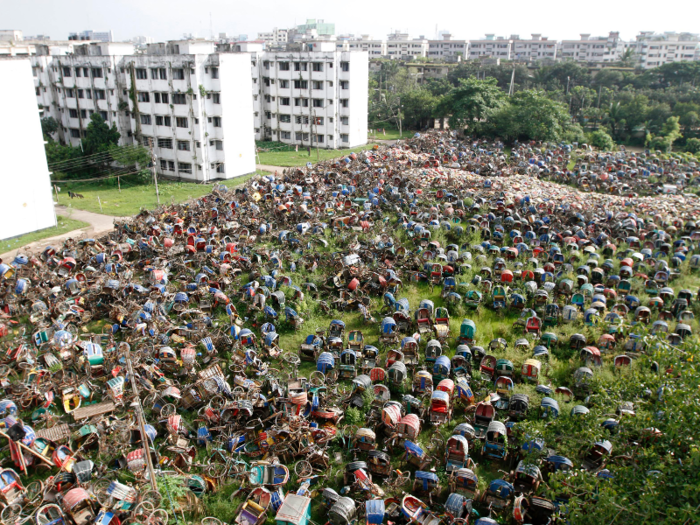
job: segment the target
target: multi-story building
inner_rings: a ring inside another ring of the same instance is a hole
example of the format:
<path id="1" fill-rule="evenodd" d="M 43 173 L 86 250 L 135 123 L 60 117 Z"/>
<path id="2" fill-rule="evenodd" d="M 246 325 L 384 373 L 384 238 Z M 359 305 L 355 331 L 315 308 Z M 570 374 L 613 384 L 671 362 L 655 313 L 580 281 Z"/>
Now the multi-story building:
<path id="1" fill-rule="evenodd" d="M 497 37 L 493 34 L 485 34 L 486 39 L 476 40 L 470 40 L 468 50 L 468 58 L 474 60 L 487 59 L 510 60 L 512 51 L 512 41 L 503 37 Z"/>
<path id="2" fill-rule="evenodd" d="M 539 61 L 555 61 L 557 53 L 557 42 L 548 40 L 548 38 L 544 37 L 540 34 L 532 34 L 530 39 L 520 39 L 519 35 L 511 35 L 511 52 L 513 60 L 526 62 Z"/>
<path id="3" fill-rule="evenodd" d="M 608 36 L 593 37 L 589 34 L 580 34 L 580 40 L 562 40 L 559 45 L 558 59 L 563 60 L 572 60 L 577 62 L 598 63 L 615 62 L 620 60 L 624 52 L 625 46 L 624 42 L 619 38 L 619 32 L 610 32 Z"/>
<path id="4" fill-rule="evenodd" d="M 428 40 L 421 36 L 415 39 L 411 39 L 407 33 L 402 33 L 396 32 L 388 35 L 386 45 L 387 51 L 386 53 L 389 58 L 406 60 L 418 57 L 427 57 L 429 46 Z"/>
<path id="5" fill-rule="evenodd" d="M 443 33 L 441 40 L 429 40 L 428 57 L 432 59 L 445 60 L 457 60 L 461 58 L 466 58 L 468 54 L 468 41 L 464 40 L 452 40 L 450 33 Z"/>
<path id="6" fill-rule="evenodd" d="M 281 29 L 275 28 L 270 32 L 258 33 L 257 39 L 261 40 L 267 44 L 277 45 L 284 44 L 288 42 L 288 29 Z"/>
<path id="7" fill-rule="evenodd" d="M 364 52 L 349 52 L 337 51 L 333 42 L 318 43 L 321 50 L 313 52 L 267 52 L 251 55 L 253 83 L 253 98 L 256 138 L 306 146 L 324 148 L 352 147 L 365 144 L 367 140 L 368 82 L 368 54 Z"/>
<path id="8" fill-rule="evenodd" d="M 642 68 L 647 69 L 674 62 L 685 62 L 698 60 L 700 56 L 700 35 L 692 33 L 682 33 L 668 32 L 661 34 L 646 31 L 641 33 L 636 37 L 636 41 L 630 43 L 630 47 L 634 50 L 635 56 Z"/>
<path id="9" fill-rule="evenodd" d="M 384 40 L 374 40 L 368 35 L 362 35 L 359 39 L 344 38 L 342 41 L 337 43 L 338 50 L 347 51 L 363 51 L 368 53 L 369 58 L 379 58 L 387 55 L 387 42 Z"/>
<path id="10" fill-rule="evenodd" d="M 77 46 L 71 55 L 50 55 L 47 48 L 33 58 L 37 102 L 60 123 L 58 138 L 76 147 L 84 136 L 93 113 L 99 113 L 109 125 L 115 125 L 121 135 L 120 144 L 140 143 L 152 148 L 157 158 L 156 169 L 161 175 L 201 181 L 234 177 L 253 172 L 255 167 L 250 61 L 248 55 L 231 53 L 215 53 L 215 42 L 195 41 L 175 41 L 148 45 L 146 53 L 135 55 L 132 43 L 95 43 Z"/>
<path id="11" fill-rule="evenodd" d="M 12 80 L 0 83 L 0 112 L 6 125 L 0 128 L 0 154 L 3 158 L 3 171 L 7 175 L 3 177 L 3 205 L 0 209 L 0 239 L 5 239 L 56 225 L 49 171 L 47 164 L 40 121 L 40 113 L 32 93 L 32 73 L 29 59 L 17 59 L 7 58 L 0 60 L 0 78 Z"/>
<path id="12" fill-rule="evenodd" d="M 112 30 L 101 32 L 95 32 L 91 30 L 87 30 L 79 33 L 70 33 L 68 39 L 71 40 L 97 41 L 102 42 L 114 42 Z"/>

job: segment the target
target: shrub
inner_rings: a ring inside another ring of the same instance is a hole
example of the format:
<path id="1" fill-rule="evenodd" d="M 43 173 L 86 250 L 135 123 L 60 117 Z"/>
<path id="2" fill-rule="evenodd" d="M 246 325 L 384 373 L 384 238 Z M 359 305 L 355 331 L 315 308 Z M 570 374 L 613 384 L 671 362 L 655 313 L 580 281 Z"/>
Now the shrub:
<path id="1" fill-rule="evenodd" d="M 700 139 L 696 138 L 690 138 L 686 140 L 685 151 L 691 153 L 695 154 L 700 153 Z"/>
<path id="2" fill-rule="evenodd" d="M 608 151 L 614 148 L 615 144 L 612 138 L 605 131 L 601 130 L 597 130 L 589 134 L 589 144 L 601 150 Z"/>

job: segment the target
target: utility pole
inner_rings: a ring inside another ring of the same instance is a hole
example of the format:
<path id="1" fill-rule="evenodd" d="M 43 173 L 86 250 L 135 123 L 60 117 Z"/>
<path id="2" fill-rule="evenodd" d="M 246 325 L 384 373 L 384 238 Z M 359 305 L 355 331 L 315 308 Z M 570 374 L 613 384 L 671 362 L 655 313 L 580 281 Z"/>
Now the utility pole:
<path id="1" fill-rule="evenodd" d="M 146 463 L 149 475 L 149 480 L 153 490 L 158 490 L 152 460 L 150 453 L 150 447 L 149 438 L 145 430 L 143 411 L 139 394 L 131 361 L 130 350 L 130 345 L 126 344 L 126 348 L 125 357 L 129 376 L 134 394 L 136 399 L 132 405 L 135 409 L 138 421 Z"/>
<path id="2" fill-rule="evenodd" d="M 510 83 L 509 91 L 508 95 L 511 96 L 513 95 L 514 85 L 515 67 L 513 67 Z"/>
<path id="3" fill-rule="evenodd" d="M 318 122 L 316 119 L 315 109 L 312 108 L 312 115 L 314 127 L 314 132 L 316 145 L 317 159 L 317 164 L 319 161 L 319 153 L 318 126 Z M 312 102 L 313 104 L 313 99 Z"/>
<path id="4" fill-rule="evenodd" d="M 149 137 L 150 152 L 151 156 L 152 168 L 152 172 L 155 185 L 157 200 L 158 205 L 160 206 L 159 190 L 158 186 L 156 170 L 156 156 L 153 149 L 153 139 Z"/>

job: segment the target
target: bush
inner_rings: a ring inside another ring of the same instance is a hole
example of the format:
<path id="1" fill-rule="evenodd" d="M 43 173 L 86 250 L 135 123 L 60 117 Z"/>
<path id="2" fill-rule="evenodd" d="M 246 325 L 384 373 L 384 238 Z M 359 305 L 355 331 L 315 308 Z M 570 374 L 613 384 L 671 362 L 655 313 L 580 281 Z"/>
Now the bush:
<path id="1" fill-rule="evenodd" d="M 589 136 L 589 144 L 601 150 L 608 151 L 614 148 L 615 144 L 612 138 L 605 131 L 601 130 L 593 131 Z"/>
<path id="2" fill-rule="evenodd" d="M 686 140 L 685 151 L 691 153 L 695 154 L 700 153 L 700 139 L 696 138 L 690 138 Z"/>
<path id="3" fill-rule="evenodd" d="M 586 143 L 586 139 L 585 134 L 582 128 L 579 124 L 573 124 L 563 133 L 562 138 L 563 141 L 570 144 L 576 143 L 581 144 Z"/>
<path id="4" fill-rule="evenodd" d="M 352 425 L 358 425 L 358 427 L 362 423 L 364 418 L 362 414 L 356 407 L 351 407 L 346 410 L 344 419 L 347 424 Z"/>

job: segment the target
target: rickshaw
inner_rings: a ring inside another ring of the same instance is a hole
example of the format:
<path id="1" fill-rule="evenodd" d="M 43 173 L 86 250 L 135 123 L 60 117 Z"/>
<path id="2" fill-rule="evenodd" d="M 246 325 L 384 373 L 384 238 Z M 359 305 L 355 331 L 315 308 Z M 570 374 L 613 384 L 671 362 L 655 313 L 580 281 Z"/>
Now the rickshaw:
<path id="1" fill-rule="evenodd" d="M 391 365 L 387 371 L 387 381 L 391 390 L 398 393 L 403 393 L 404 383 L 407 377 L 407 369 L 405 364 L 400 361 L 396 361 Z"/>
<path id="2" fill-rule="evenodd" d="M 327 374 L 335 369 L 335 359 L 333 355 L 329 352 L 324 352 L 319 355 L 316 366 L 317 371 Z"/>
<path id="3" fill-rule="evenodd" d="M 263 487 L 257 487 L 252 490 L 244 503 L 234 512 L 235 518 L 234 523 L 238 525 L 262 525 L 265 521 L 267 515 L 267 511 L 271 502 L 271 493 Z"/>
<path id="4" fill-rule="evenodd" d="M 477 475 L 470 468 L 460 468 L 451 472 L 449 483 L 449 488 L 451 492 L 463 495 L 474 500 L 479 499 L 480 492 L 478 488 L 479 482 Z"/>
<path id="5" fill-rule="evenodd" d="M 512 378 L 507 376 L 499 376 L 495 382 L 496 392 L 500 398 L 496 400 L 492 399 L 491 402 L 498 410 L 507 410 L 510 396 L 514 388 L 514 383 Z"/>
<path id="6" fill-rule="evenodd" d="M 526 359 L 522 366 L 521 373 L 522 377 L 528 381 L 533 382 L 536 384 L 538 383 L 541 367 L 542 365 L 540 361 L 535 359 Z"/>
<path id="7" fill-rule="evenodd" d="M 303 343 L 301 343 L 299 351 L 299 357 L 301 361 L 309 361 L 314 362 L 317 360 L 318 356 L 324 345 L 323 337 L 316 334 L 311 334 L 306 337 Z"/>
<path id="8" fill-rule="evenodd" d="M 472 512 L 472 499 L 453 491 L 448 497 L 445 506 L 445 513 L 452 521 L 465 519 L 465 521 L 468 520 Z"/>
<path id="9" fill-rule="evenodd" d="M 491 355 L 487 355 L 482 358 L 480 365 L 480 373 L 483 380 L 488 381 L 492 381 L 495 374 L 496 367 L 497 361 L 496 357 Z"/>
<path id="10" fill-rule="evenodd" d="M 8 468 L 0 469 L 0 504 L 3 508 L 17 504 L 22 505 L 26 498 L 26 489 L 21 483 L 20 476 L 13 470 Z"/>
<path id="11" fill-rule="evenodd" d="M 435 492 L 439 493 L 440 489 L 438 476 L 435 473 L 426 471 L 419 470 L 415 472 L 414 482 L 412 488 L 414 494 L 428 496 L 430 502 L 432 503 L 432 496 Z"/>
<path id="12" fill-rule="evenodd" d="M 494 310 L 499 311 L 506 307 L 507 295 L 504 287 L 500 286 L 496 286 L 493 291 L 492 296 L 492 306 Z"/>
<path id="13" fill-rule="evenodd" d="M 372 451 L 376 449 L 376 435 L 374 431 L 368 428 L 359 428 L 355 434 L 354 439 L 354 447 L 362 451 L 367 452 Z"/>
<path id="14" fill-rule="evenodd" d="M 353 499 L 346 497 L 340 497 L 332 506 L 329 512 L 329 523 L 332 525 L 349 525 L 356 522 L 355 516 L 356 514 L 356 505 Z"/>
<path id="15" fill-rule="evenodd" d="M 436 338 L 441 344 L 445 344 L 450 334 L 450 317 L 447 308 L 440 307 L 435 310 L 435 319 L 433 327 Z"/>
<path id="16" fill-rule="evenodd" d="M 415 319 L 416 325 L 418 332 L 421 336 L 428 333 L 432 331 L 432 322 L 430 310 L 424 307 L 418 309 L 415 314 Z"/>
<path id="17" fill-rule="evenodd" d="M 560 307 L 556 304 L 549 304 L 545 306 L 544 319 L 544 327 L 550 327 L 559 325 L 560 313 Z"/>
<path id="18" fill-rule="evenodd" d="M 461 324 L 460 331 L 459 344 L 471 345 L 474 343 L 476 334 L 476 327 L 474 321 L 468 319 L 464 319 Z"/>
<path id="19" fill-rule="evenodd" d="M 491 481 L 487 489 L 482 496 L 481 500 L 483 504 L 497 510 L 501 510 L 505 508 L 509 505 L 514 494 L 514 488 L 512 484 L 502 479 L 496 479 Z"/>
<path id="20" fill-rule="evenodd" d="M 427 342 L 425 350 L 425 358 L 428 363 L 433 363 L 441 356 L 443 352 L 441 343 L 434 339 Z"/>
<path id="21" fill-rule="evenodd" d="M 445 378 L 449 378 L 451 366 L 450 360 L 447 356 L 441 355 L 435 360 L 433 367 L 433 376 L 435 380 L 440 381 Z"/>
<path id="22" fill-rule="evenodd" d="M 276 525 L 308 525 L 310 517 L 311 498 L 290 493 L 286 497 L 283 503 L 279 508 L 275 517 Z"/>
<path id="23" fill-rule="evenodd" d="M 452 408 L 450 402 L 450 396 L 448 393 L 441 390 L 436 390 L 431 394 L 430 415 L 430 422 L 434 425 L 439 425 L 443 423 L 449 423 L 452 415 Z"/>
<path id="24" fill-rule="evenodd" d="M 606 459 L 611 455 L 613 447 L 611 442 L 607 440 L 602 440 L 594 443 L 583 461 L 582 466 L 584 470 L 591 471 L 596 470 L 604 466 Z"/>
<path id="25" fill-rule="evenodd" d="M 506 359 L 499 359 L 496 361 L 495 372 L 496 376 L 503 376 L 512 377 L 514 372 L 514 368 L 513 364 L 510 360 Z"/>
<path id="26" fill-rule="evenodd" d="M 354 330 L 349 332 L 348 337 L 348 343 L 347 345 L 349 349 L 358 352 L 362 350 L 364 345 L 364 337 L 362 332 L 358 330 Z"/>
<path id="27" fill-rule="evenodd" d="M 540 407 L 540 417 L 543 419 L 556 419 L 559 415 L 559 406 L 558 402 L 554 399 L 549 397 L 544 397 L 541 402 Z"/>
<path id="28" fill-rule="evenodd" d="M 536 316 L 532 316 L 526 320 L 525 332 L 529 334 L 534 334 L 539 337 L 542 325 L 541 319 Z"/>
<path id="29" fill-rule="evenodd" d="M 414 395 L 422 395 L 433 391 L 433 377 L 428 371 L 424 370 L 420 370 L 414 374 L 412 391 Z"/>
<path id="30" fill-rule="evenodd" d="M 542 475 L 538 466 L 533 464 L 527 463 L 522 459 L 510 476 L 516 493 L 524 494 L 527 495 L 536 492 L 542 480 Z"/>
<path id="31" fill-rule="evenodd" d="M 466 307 L 472 309 L 478 309 L 481 303 L 483 298 L 482 293 L 477 290 L 470 290 L 465 294 L 464 301 Z"/>
<path id="32" fill-rule="evenodd" d="M 404 355 L 402 351 L 398 349 L 390 349 L 387 355 L 386 362 L 386 367 L 390 367 L 396 362 L 404 362 Z"/>
<path id="33" fill-rule="evenodd" d="M 252 467 L 248 475 L 248 479 L 251 485 L 282 486 L 288 482 L 290 474 L 288 469 L 285 465 L 277 464 L 272 465 L 267 464 L 265 465 L 258 465 Z"/>
<path id="34" fill-rule="evenodd" d="M 404 355 L 404 361 L 407 366 L 416 366 L 418 363 L 418 352 L 419 346 L 417 340 L 413 337 L 404 337 L 401 342 L 401 350 Z"/>
<path id="35" fill-rule="evenodd" d="M 469 447 L 467 439 L 461 435 L 452 435 L 448 440 L 446 446 L 446 472 L 450 473 L 456 470 L 469 466 L 470 459 L 468 455 Z"/>
<path id="36" fill-rule="evenodd" d="M 339 375 L 339 379 L 351 379 L 357 376 L 357 372 L 356 367 L 357 355 L 354 350 L 346 350 L 341 353 L 340 358 Z"/>
<path id="37" fill-rule="evenodd" d="M 339 338 L 343 341 L 345 334 L 345 323 L 340 320 L 331 320 L 328 331 L 328 338 L 332 337 Z"/>
<path id="38" fill-rule="evenodd" d="M 372 474 L 386 477 L 390 475 L 392 470 L 390 456 L 384 452 L 376 450 L 373 450 L 368 453 L 367 465 L 368 463 L 368 469 Z"/>
<path id="39" fill-rule="evenodd" d="M 373 500 L 369 500 L 365 502 L 365 525 L 381 525 L 384 520 L 386 512 L 385 502 L 380 499 L 375 499 Z"/>
<path id="40" fill-rule="evenodd" d="M 543 459 L 542 470 L 543 478 L 547 479 L 550 473 L 559 471 L 568 472 L 572 470 L 574 466 L 571 460 L 563 456 L 556 455 L 552 455 Z"/>
<path id="41" fill-rule="evenodd" d="M 400 310 L 394 313 L 393 316 L 394 321 L 396 322 L 398 331 L 402 333 L 409 333 L 411 325 L 411 320 L 409 315 L 407 311 Z"/>
<path id="42" fill-rule="evenodd" d="M 505 424 L 498 421 L 491 421 L 487 428 L 484 444 L 482 450 L 482 454 L 495 459 L 506 459 L 507 455 L 507 450 L 506 446 L 507 442 L 507 433 Z"/>
<path id="43" fill-rule="evenodd" d="M 468 407 L 473 405 L 475 401 L 475 396 L 467 379 L 463 377 L 457 380 L 456 385 L 457 401 L 464 403 Z"/>
<path id="44" fill-rule="evenodd" d="M 509 398 L 508 413 L 511 420 L 516 421 L 525 417 L 529 408 L 529 397 L 525 394 L 514 394 Z"/>
<path id="45" fill-rule="evenodd" d="M 405 461 L 419 470 L 425 469 L 431 464 L 431 459 L 420 446 L 407 439 L 404 442 L 404 447 L 405 455 L 404 457 Z"/>
<path id="46" fill-rule="evenodd" d="M 476 439 L 483 439 L 486 435 L 487 430 L 490 424 L 495 419 L 495 408 L 493 405 L 481 402 L 476 405 L 474 417 L 474 428 L 476 432 Z"/>
<path id="47" fill-rule="evenodd" d="M 456 353 L 451 360 L 452 377 L 456 380 L 463 377 L 469 377 L 471 373 L 471 352 L 467 350 L 465 353 Z M 464 345 L 460 345 L 465 349 Z"/>
<path id="48" fill-rule="evenodd" d="M 580 357 L 583 362 L 588 366 L 602 366 L 603 364 L 602 358 L 600 350 L 596 347 L 592 346 L 585 346 L 580 353 Z"/>
<path id="49" fill-rule="evenodd" d="M 417 415 L 413 414 L 404 415 L 396 426 L 396 433 L 400 439 L 416 440 L 420 433 L 421 421 Z"/>
<path id="50" fill-rule="evenodd" d="M 96 518 L 98 505 L 97 499 L 85 489 L 78 487 L 70 490 L 65 494 L 61 503 L 65 515 L 76 525 L 87 525 L 93 522 Z"/>
<path id="51" fill-rule="evenodd" d="M 397 325 L 394 319 L 390 317 L 385 317 L 381 323 L 381 329 L 379 341 L 385 348 L 391 345 L 394 345 L 398 343 L 398 334 Z"/>
<path id="52" fill-rule="evenodd" d="M 396 430 L 399 423 L 401 421 L 402 407 L 400 403 L 396 401 L 387 401 L 382 410 L 382 422 L 386 428 L 392 431 Z"/>
<path id="53" fill-rule="evenodd" d="M 362 373 L 368 373 L 377 366 L 377 361 L 379 354 L 379 350 L 375 346 L 369 345 L 365 345 L 363 348 L 361 353 L 362 359 L 360 366 Z"/>

